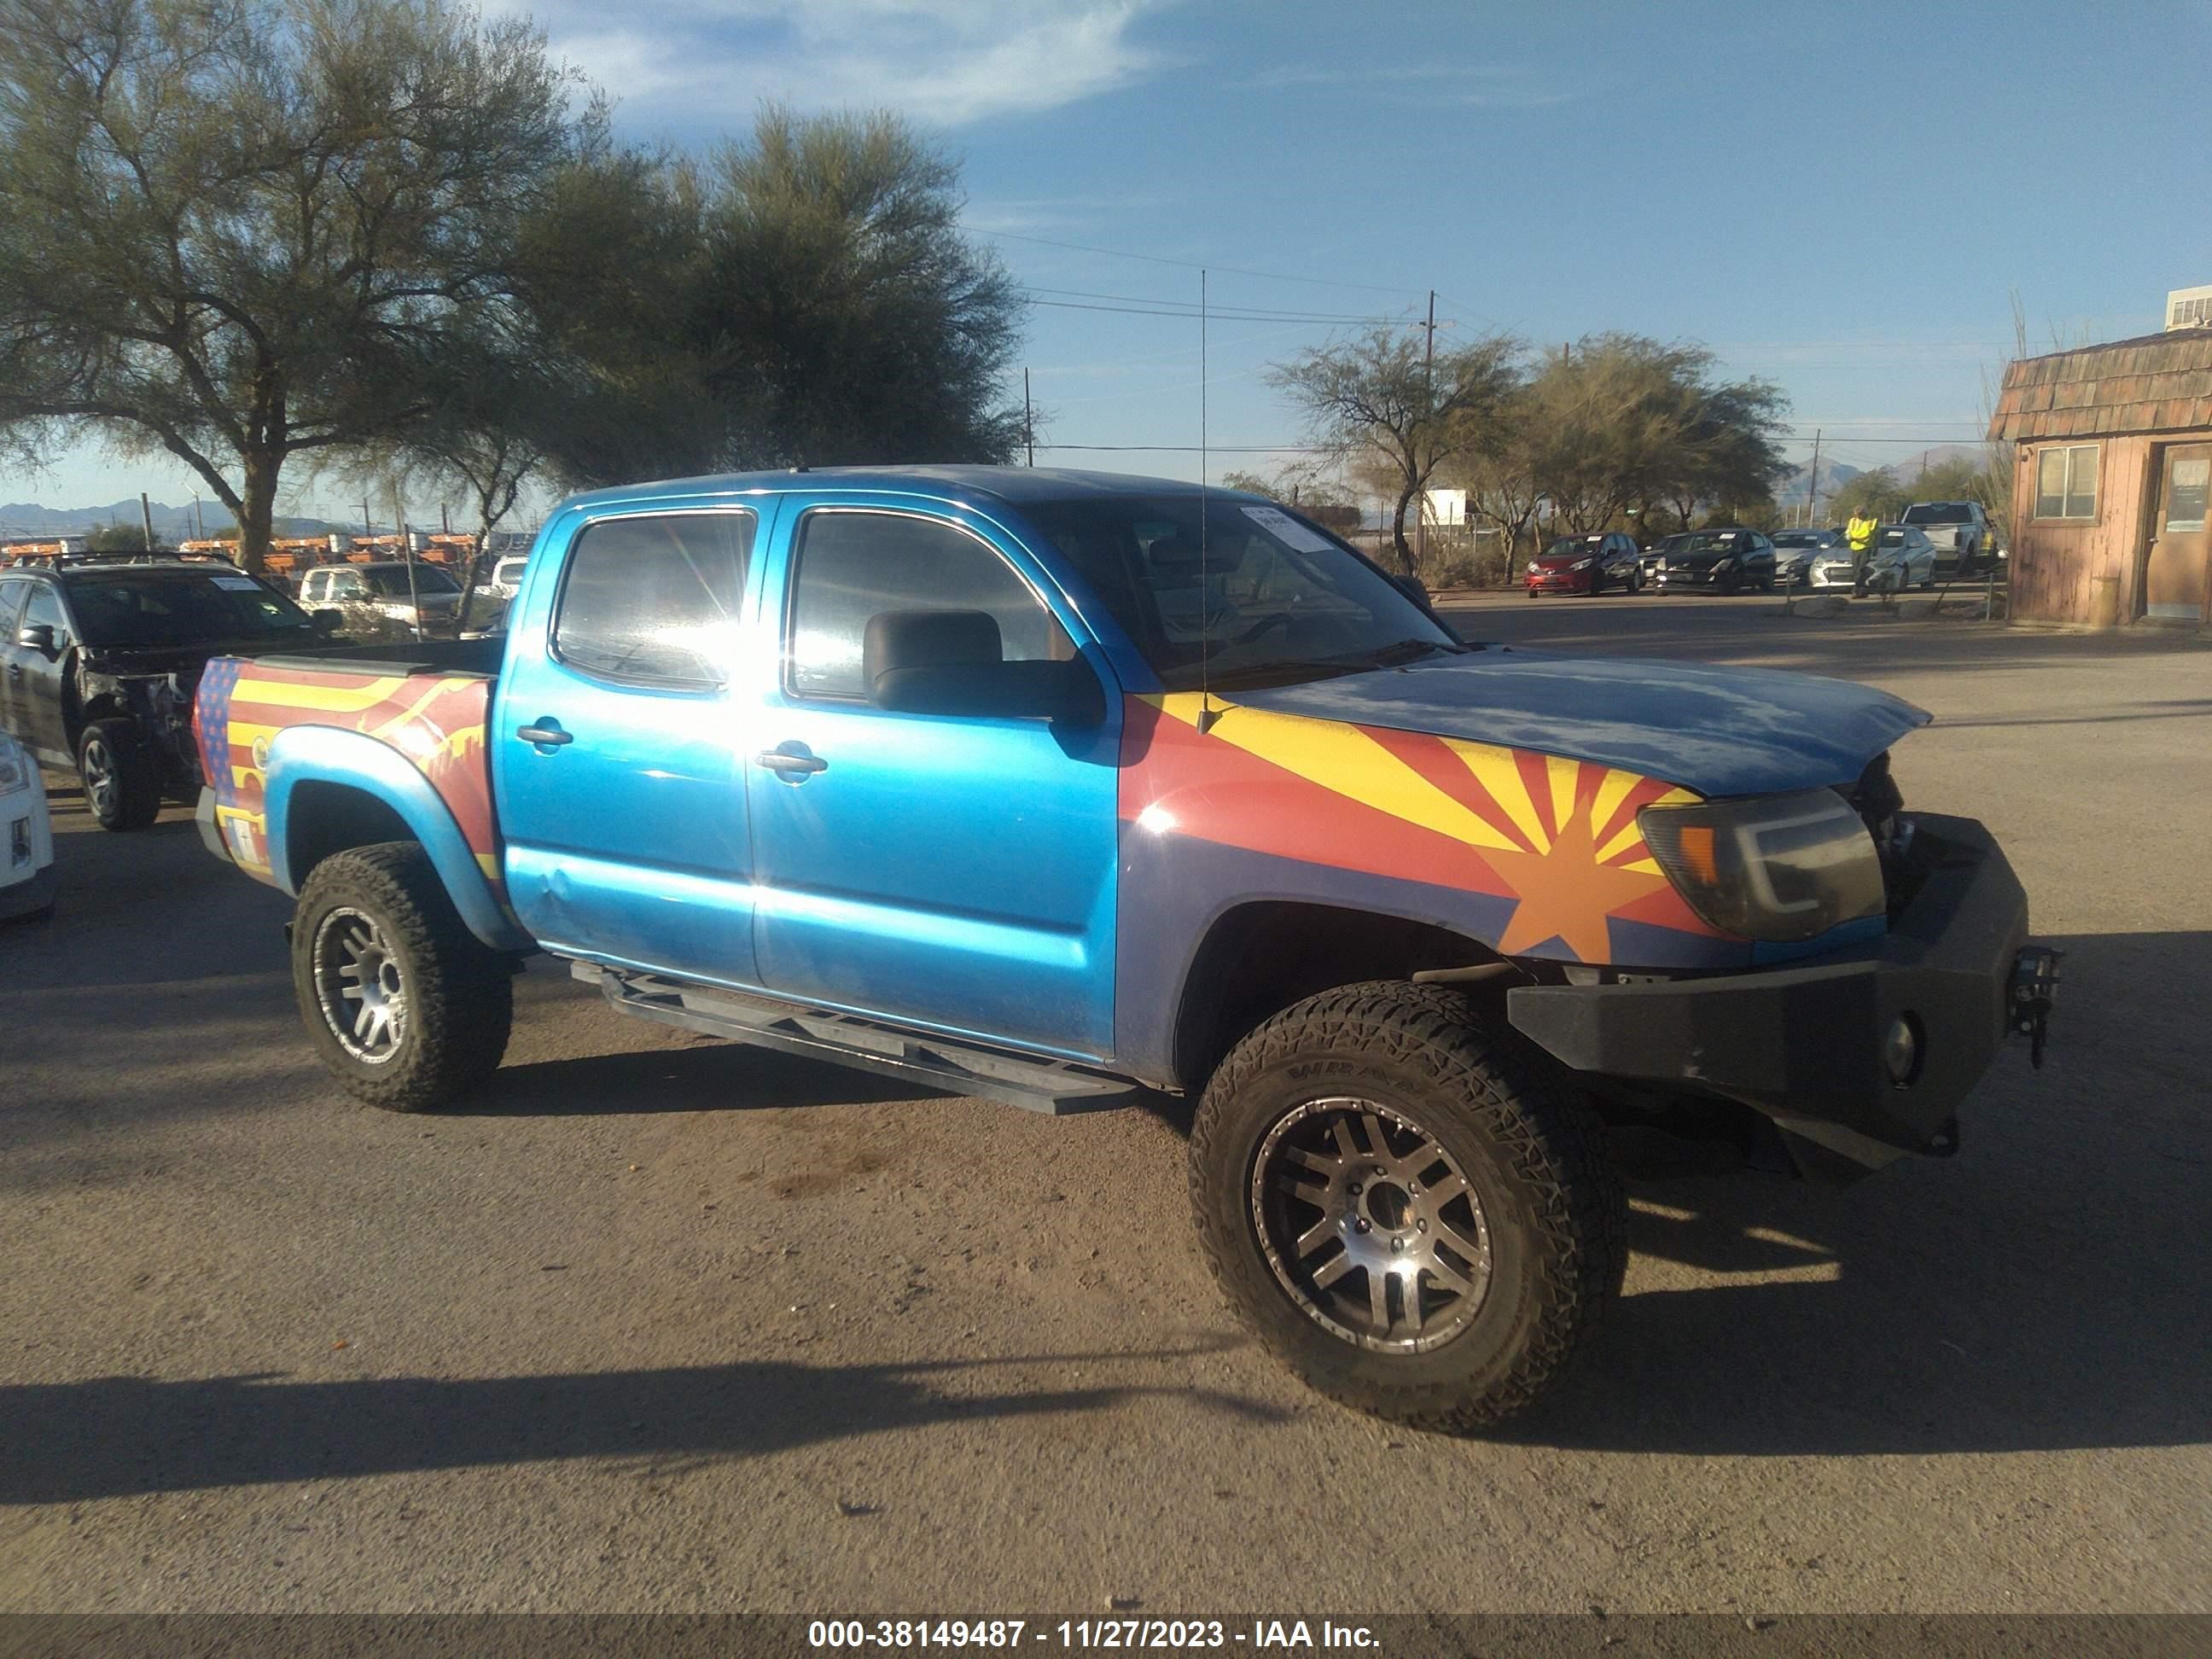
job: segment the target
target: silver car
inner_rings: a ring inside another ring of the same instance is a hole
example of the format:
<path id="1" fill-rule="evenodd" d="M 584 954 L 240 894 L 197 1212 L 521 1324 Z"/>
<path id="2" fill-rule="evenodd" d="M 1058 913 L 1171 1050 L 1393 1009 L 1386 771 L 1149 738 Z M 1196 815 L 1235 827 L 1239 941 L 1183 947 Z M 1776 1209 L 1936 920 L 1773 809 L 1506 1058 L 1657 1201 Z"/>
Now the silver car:
<path id="1" fill-rule="evenodd" d="M 1924 532 L 1911 526 L 1884 525 L 1880 527 L 1867 561 L 1866 588 L 1869 592 L 1893 592 L 1934 586 L 1937 551 Z M 1840 537 L 1835 548 L 1812 552 L 1806 558 L 1802 585 L 1818 590 L 1852 589 L 1855 585 L 1853 555 Z"/>
<path id="2" fill-rule="evenodd" d="M 1777 554 L 1777 580 L 1785 587 L 1807 584 L 1812 565 L 1818 558 L 1840 552 L 1849 556 L 1842 531 L 1827 528 L 1778 531 L 1771 538 Z"/>

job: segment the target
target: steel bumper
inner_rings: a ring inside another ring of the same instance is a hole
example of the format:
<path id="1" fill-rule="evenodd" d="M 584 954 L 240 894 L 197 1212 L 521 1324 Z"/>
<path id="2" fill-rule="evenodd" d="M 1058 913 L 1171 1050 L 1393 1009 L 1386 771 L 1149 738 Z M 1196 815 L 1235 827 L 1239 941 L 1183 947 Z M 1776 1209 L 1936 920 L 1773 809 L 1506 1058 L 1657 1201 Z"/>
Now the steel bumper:
<path id="1" fill-rule="evenodd" d="M 1956 1148 L 1955 1110 L 1988 1067 L 2008 1027 L 2013 974 L 2028 932 L 2026 894 L 1992 836 L 1974 820 L 1913 815 L 1927 875 L 1882 939 L 1796 964 L 1741 974 L 1640 984 L 1516 987 L 1507 996 L 1511 1024 L 1573 1070 L 1739 1100 L 1767 1115 L 1783 1131 L 1808 1171 L 1849 1178 L 1911 1152 L 1946 1153 Z M 1887 1040 L 1900 1019 L 1913 1031 L 1918 1060 L 1902 1083 L 1891 1078 Z"/>

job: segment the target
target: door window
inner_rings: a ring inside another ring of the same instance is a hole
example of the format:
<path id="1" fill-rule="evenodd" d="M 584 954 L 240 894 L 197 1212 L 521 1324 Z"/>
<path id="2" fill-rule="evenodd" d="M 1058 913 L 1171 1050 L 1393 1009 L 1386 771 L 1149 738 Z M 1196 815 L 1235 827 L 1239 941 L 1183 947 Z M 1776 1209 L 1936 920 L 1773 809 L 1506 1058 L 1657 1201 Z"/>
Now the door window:
<path id="1" fill-rule="evenodd" d="M 739 605 L 757 519 L 750 512 L 653 514 L 599 521 L 580 531 L 569 555 L 554 624 L 553 654 L 580 672 L 631 683 L 681 690 L 708 690 L 726 683 L 739 646 Z"/>
<path id="2" fill-rule="evenodd" d="M 2206 526 L 2209 485 L 2212 487 L 2212 458 L 2201 456 L 2175 458 L 2171 464 L 2163 530 L 2167 532 L 2191 532 L 2203 531 Z"/>
<path id="3" fill-rule="evenodd" d="M 24 579 L 0 581 L 0 646 L 13 646 L 18 630 L 15 619 L 31 583 Z"/>
<path id="4" fill-rule="evenodd" d="M 49 585 L 35 582 L 31 584 L 32 592 L 18 629 L 43 623 L 52 629 L 56 651 L 66 648 L 71 642 L 71 635 L 58 594 Z"/>
<path id="5" fill-rule="evenodd" d="M 1073 644 L 1032 591 L 998 552 L 975 536 L 950 523 L 905 514 L 824 510 L 811 513 L 803 520 L 790 620 L 789 690 L 801 696 L 865 700 L 863 642 L 868 621 L 880 612 L 907 610 L 983 611 L 997 620 L 1004 660 L 1037 660 L 1073 656 Z"/>

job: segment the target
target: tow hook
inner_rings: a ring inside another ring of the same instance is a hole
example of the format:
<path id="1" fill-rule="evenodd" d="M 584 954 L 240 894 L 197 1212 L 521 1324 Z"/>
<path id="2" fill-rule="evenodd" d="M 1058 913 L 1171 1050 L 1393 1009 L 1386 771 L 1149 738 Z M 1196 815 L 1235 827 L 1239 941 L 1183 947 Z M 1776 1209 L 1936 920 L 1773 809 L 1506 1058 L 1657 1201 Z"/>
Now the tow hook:
<path id="1" fill-rule="evenodd" d="M 2039 1069 L 2043 1063 L 2049 1021 L 2059 982 L 2058 964 L 2063 953 L 2048 946 L 2029 945 L 2019 949 L 2010 985 L 2009 1030 L 2029 1037 L 2032 1065 Z"/>

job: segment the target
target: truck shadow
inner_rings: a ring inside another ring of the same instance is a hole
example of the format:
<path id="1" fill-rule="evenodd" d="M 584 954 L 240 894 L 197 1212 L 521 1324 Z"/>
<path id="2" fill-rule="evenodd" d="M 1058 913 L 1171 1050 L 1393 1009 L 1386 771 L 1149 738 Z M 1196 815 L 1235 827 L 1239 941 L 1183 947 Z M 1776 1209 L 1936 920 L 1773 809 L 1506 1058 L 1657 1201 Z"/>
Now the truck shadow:
<path id="1" fill-rule="evenodd" d="M 1139 1381 L 1071 1389 L 1019 1384 L 1001 1393 L 969 1389 L 966 1374 L 1016 1368 L 1051 1376 L 1190 1360 L 1226 1346 L 1219 1341 L 1146 1352 L 1047 1355 L 842 1367 L 761 1360 L 704 1367 L 473 1379 L 408 1377 L 305 1382 L 264 1374 L 172 1382 L 117 1376 L 66 1383 L 0 1386 L 8 1455 L 0 1459 L 0 1506 L 74 1502 L 144 1493 L 581 1459 L 621 1459 L 662 1471 L 708 1462 L 757 1457 L 830 1441 L 938 1424 L 1096 1412 L 1167 1394 L 1224 1416 L 1267 1423 L 1284 1416 L 1276 1407 L 1223 1392 Z"/>
<path id="2" fill-rule="evenodd" d="M 1638 1183 L 1631 1224 L 1631 1286 L 1581 1369 L 1541 1411 L 1504 1437 L 1563 1448 L 1723 1455 L 1897 1455 L 2189 1444 L 2212 1439 L 2212 1367 L 2205 1361 L 2204 1286 L 2212 1281 L 2212 1136 L 2203 1079 L 2212 1073 L 2212 1035 L 2146 1002 L 2142 987 L 2201 985 L 2212 972 L 2212 934 L 2155 933 L 2053 940 L 2070 953 L 2050 1064 L 2039 1073 L 2009 1048 L 1966 1107 L 1963 1151 L 1951 1162 L 1907 1161 L 1843 1192 L 1738 1176 Z"/>

